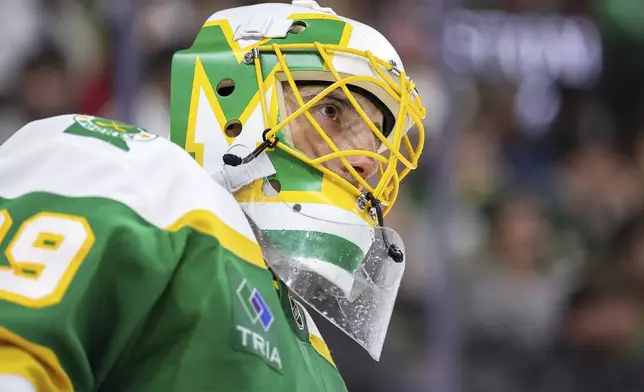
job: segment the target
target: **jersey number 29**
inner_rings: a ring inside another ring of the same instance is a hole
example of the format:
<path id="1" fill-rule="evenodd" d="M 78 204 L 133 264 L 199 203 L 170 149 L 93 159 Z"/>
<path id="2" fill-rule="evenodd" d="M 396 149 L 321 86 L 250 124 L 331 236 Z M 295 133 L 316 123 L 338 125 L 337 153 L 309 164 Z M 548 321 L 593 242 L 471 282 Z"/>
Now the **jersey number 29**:
<path id="1" fill-rule="evenodd" d="M 95 241 L 94 235 L 86 219 L 78 216 L 58 213 L 41 212 L 24 221 L 9 241 L 4 251 L 8 266 L 4 261 L 0 252 L 0 299 L 20 304 L 27 307 L 40 308 L 50 306 L 60 302 L 73 278 Z M 4 242 L 8 232 L 14 223 L 8 211 L 4 209 L 0 211 L 0 245 Z"/>

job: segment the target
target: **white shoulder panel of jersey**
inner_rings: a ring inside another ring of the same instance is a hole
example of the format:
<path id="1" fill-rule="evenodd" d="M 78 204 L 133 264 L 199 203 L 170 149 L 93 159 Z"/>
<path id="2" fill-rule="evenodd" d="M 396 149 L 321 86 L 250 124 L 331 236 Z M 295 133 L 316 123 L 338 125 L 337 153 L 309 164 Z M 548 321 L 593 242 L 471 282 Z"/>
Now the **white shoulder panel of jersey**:
<path id="1" fill-rule="evenodd" d="M 36 386 L 32 384 L 30 380 L 20 375 L 10 374 L 4 373 L 0 373 L 0 383 L 3 387 L 2 391 L 25 392 L 37 392 Z"/>
<path id="2" fill-rule="evenodd" d="M 116 122 L 97 122 L 104 120 L 88 116 L 66 115 L 35 121 L 26 125 L 0 147 L 0 198 L 16 198 L 28 193 L 40 191 L 72 197 L 103 197 L 125 204 L 147 221 L 160 228 L 167 228 L 191 211 L 207 211 L 212 213 L 224 223 L 253 242 L 255 237 L 241 209 L 231 194 L 218 184 L 182 149 L 168 140 L 131 126 Z M 72 124 L 77 132 L 70 132 Z M 100 138 L 91 132 L 101 133 Z"/>

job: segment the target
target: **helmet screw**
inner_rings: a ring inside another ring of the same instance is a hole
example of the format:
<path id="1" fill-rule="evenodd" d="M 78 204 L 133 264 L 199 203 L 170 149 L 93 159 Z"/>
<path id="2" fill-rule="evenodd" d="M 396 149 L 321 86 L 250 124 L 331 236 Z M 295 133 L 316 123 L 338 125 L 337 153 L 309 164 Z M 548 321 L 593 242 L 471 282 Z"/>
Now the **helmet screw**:
<path id="1" fill-rule="evenodd" d="M 254 61 L 255 56 L 251 50 L 244 55 L 243 62 L 246 64 L 252 64 Z"/>
<path id="2" fill-rule="evenodd" d="M 375 208 L 370 208 L 369 213 L 370 216 L 373 221 L 377 221 L 377 213 Z"/>
<path id="3" fill-rule="evenodd" d="M 367 203 L 367 199 L 362 193 L 361 195 L 357 197 L 357 207 L 362 211 L 364 211 L 366 208 Z"/>
<path id="4" fill-rule="evenodd" d="M 399 76 L 401 73 L 396 62 L 397 61 L 391 60 L 390 59 L 389 63 L 392 68 L 391 71 L 392 72 L 396 75 Z"/>

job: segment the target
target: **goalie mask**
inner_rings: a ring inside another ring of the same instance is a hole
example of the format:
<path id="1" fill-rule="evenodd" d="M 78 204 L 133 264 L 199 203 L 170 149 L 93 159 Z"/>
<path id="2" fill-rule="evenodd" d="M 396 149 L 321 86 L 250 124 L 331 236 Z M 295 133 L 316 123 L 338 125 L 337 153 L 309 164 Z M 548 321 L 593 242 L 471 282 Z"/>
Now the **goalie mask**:
<path id="1" fill-rule="evenodd" d="M 422 120 L 426 114 L 413 82 L 406 75 L 396 51 L 382 35 L 367 25 L 336 15 L 331 9 L 319 7 L 314 1 L 295 1 L 291 4 L 261 4 L 216 12 L 203 26 L 191 48 L 178 52 L 172 61 L 171 140 L 185 148 L 219 182 L 234 194 L 254 229 L 268 265 L 292 292 L 362 345 L 377 360 L 380 354 L 405 264 L 405 250 L 398 233 L 384 226 L 384 218 L 397 198 L 400 181 L 416 166 L 425 141 Z"/>

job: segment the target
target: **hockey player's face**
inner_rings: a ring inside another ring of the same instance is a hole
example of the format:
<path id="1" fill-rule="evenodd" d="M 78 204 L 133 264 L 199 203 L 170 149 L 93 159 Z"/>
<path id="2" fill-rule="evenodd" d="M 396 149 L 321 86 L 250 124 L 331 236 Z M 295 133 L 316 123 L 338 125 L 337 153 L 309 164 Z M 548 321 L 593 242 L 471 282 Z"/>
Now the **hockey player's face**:
<path id="1" fill-rule="evenodd" d="M 340 150 L 362 150 L 375 152 L 379 146 L 380 142 L 368 126 L 362 119 L 349 101 L 342 90 L 338 88 L 325 97 L 309 110 L 311 114 L 329 137 Z M 311 158 L 323 156 L 332 152 L 330 147 L 304 115 L 298 117 L 291 123 L 289 136 L 294 147 Z M 377 172 L 377 163 L 375 159 L 364 156 L 347 156 L 346 160 L 365 180 Z M 374 124 L 381 130 L 383 122 L 383 114 L 373 102 L 359 93 L 352 93 L 356 100 Z M 338 158 L 327 162 L 325 166 L 353 184 L 357 186 L 357 182 Z M 304 102 L 311 100 L 321 92 L 326 86 L 316 85 L 297 86 Z M 286 107 L 289 115 L 300 108 L 289 84 L 284 83 L 284 94 Z"/>

